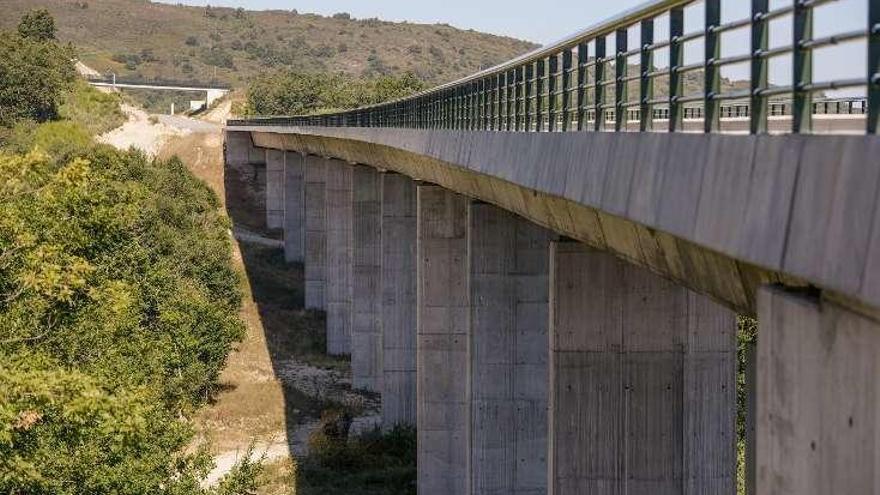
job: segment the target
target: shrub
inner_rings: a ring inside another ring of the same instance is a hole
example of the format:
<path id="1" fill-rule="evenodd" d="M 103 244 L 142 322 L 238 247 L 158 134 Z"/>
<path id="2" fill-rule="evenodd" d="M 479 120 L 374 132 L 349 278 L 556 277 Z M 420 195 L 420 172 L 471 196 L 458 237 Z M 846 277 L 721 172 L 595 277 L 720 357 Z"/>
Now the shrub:
<path id="1" fill-rule="evenodd" d="M 200 44 L 199 43 L 198 39 L 194 36 L 188 36 L 185 41 L 186 46 L 197 46 Z"/>
<path id="2" fill-rule="evenodd" d="M 54 19 L 47 9 L 36 9 L 25 14 L 22 18 L 18 26 L 18 32 L 21 37 L 31 39 L 39 42 L 43 42 L 56 39 L 56 28 Z"/>

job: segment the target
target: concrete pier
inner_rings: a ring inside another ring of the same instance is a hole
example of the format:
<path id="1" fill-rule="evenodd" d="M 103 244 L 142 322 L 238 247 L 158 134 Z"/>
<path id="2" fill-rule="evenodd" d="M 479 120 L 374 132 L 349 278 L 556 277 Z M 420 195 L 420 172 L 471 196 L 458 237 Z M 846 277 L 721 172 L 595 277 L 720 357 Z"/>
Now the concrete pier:
<path id="1" fill-rule="evenodd" d="M 628 263 L 575 242 L 553 242 L 551 254 L 550 333 L 549 494 L 730 494 L 735 492 L 735 342 L 736 322 L 734 313 L 693 292 Z"/>
<path id="2" fill-rule="evenodd" d="M 417 299 L 417 339 L 418 493 L 422 495 L 464 495 L 469 485 L 468 452 L 469 441 L 467 432 L 469 420 L 468 393 L 468 321 L 469 317 L 467 279 L 467 213 L 468 199 L 438 186 L 417 185 L 417 255 L 418 270 Z"/>
<path id="3" fill-rule="evenodd" d="M 827 300 L 821 300 L 815 295 L 787 291 L 781 288 L 765 287 L 757 295 L 759 331 L 758 354 L 756 459 L 757 467 L 757 493 L 778 495 L 867 494 L 880 493 L 880 352 L 880 323 Z"/>
<path id="4" fill-rule="evenodd" d="M 548 316 L 550 232 L 511 213 L 486 203 L 471 203 L 469 218 L 469 249 L 471 314 L 470 379 L 471 400 L 470 453 L 471 488 L 469 493 L 476 495 L 537 495 L 547 493 Z"/>
<path id="5" fill-rule="evenodd" d="M 283 228 L 285 260 L 289 263 L 303 262 L 305 258 L 305 225 L 304 156 L 296 152 L 286 152 L 284 164 L 284 215 Z"/>
<path id="6" fill-rule="evenodd" d="M 305 264 L 304 268 L 305 288 L 305 309 L 326 310 L 326 277 L 325 279 L 327 250 L 326 239 L 326 190 L 327 160 L 321 157 L 313 155 L 306 155 L 304 160 L 305 204 Z"/>
<path id="7" fill-rule="evenodd" d="M 382 390 L 382 427 L 388 429 L 398 424 L 416 425 L 416 183 L 407 176 L 393 173 L 382 173 L 381 178 L 381 219 L 382 223 L 380 292 L 381 298 L 382 361 L 383 367 Z"/>
<path id="8" fill-rule="evenodd" d="M 285 152 L 272 149 L 266 150 L 266 224 L 268 229 L 282 229 L 284 220 L 284 200 Z"/>
<path id="9" fill-rule="evenodd" d="M 351 351 L 352 301 L 352 249 L 353 245 L 352 230 L 353 211 L 352 194 L 352 180 L 353 166 L 343 161 L 328 158 L 326 162 L 327 172 L 325 205 L 327 218 L 326 229 L 327 257 L 325 266 L 327 315 L 326 321 L 327 341 L 327 353 L 333 355 L 348 355 Z"/>
<path id="10" fill-rule="evenodd" d="M 351 360 L 353 388 L 381 392 L 382 368 L 382 345 L 380 321 L 381 311 L 380 285 L 381 271 L 381 175 L 376 169 L 366 166 L 354 166 L 353 171 L 353 273 Z"/>

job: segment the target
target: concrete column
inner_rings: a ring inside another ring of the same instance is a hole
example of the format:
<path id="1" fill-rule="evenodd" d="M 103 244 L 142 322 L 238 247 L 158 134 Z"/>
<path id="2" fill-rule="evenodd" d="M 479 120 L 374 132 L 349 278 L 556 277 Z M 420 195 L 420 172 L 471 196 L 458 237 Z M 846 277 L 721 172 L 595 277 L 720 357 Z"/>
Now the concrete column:
<path id="1" fill-rule="evenodd" d="M 735 314 L 712 301 L 638 267 L 574 242 L 554 242 L 551 249 L 549 462 L 550 494 L 730 494 L 735 492 Z"/>
<path id="2" fill-rule="evenodd" d="M 381 302 L 379 285 L 380 281 L 381 245 L 381 187 L 380 174 L 376 169 L 366 166 L 354 166 L 353 173 L 353 277 L 351 360 L 353 388 L 381 392 L 382 368 L 382 343 L 380 329 Z"/>
<path id="3" fill-rule="evenodd" d="M 880 323 L 827 300 L 821 300 L 814 296 L 769 287 L 758 290 L 758 305 L 757 462 L 757 495 L 880 494 Z"/>
<path id="4" fill-rule="evenodd" d="M 386 430 L 398 424 L 416 425 L 416 183 L 406 176 L 393 173 L 382 173 L 381 177 L 382 191 L 381 219 L 382 223 L 381 252 L 381 315 L 383 376 L 382 383 L 382 424 Z"/>
<path id="5" fill-rule="evenodd" d="M 417 185 L 417 213 L 417 364 L 418 494 L 423 495 L 464 495 L 468 486 L 468 380 L 467 337 L 469 317 L 467 279 L 467 198 L 433 185 Z"/>
<path id="6" fill-rule="evenodd" d="M 286 152 L 284 164 L 284 220 L 283 227 L 285 260 L 289 263 L 298 262 L 304 262 L 305 256 L 305 209 L 304 164 L 305 158 L 302 154 L 294 152 Z"/>
<path id="7" fill-rule="evenodd" d="M 333 355 L 347 355 L 351 353 L 352 297 L 352 249 L 353 245 L 352 232 L 353 207 L 352 196 L 352 177 L 353 167 L 346 162 L 329 158 L 326 162 L 327 175 L 325 200 L 327 220 L 326 229 L 327 257 L 325 266 L 327 315 L 326 319 L 327 337 L 327 353 Z"/>
<path id="8" fill-rule="evenodd" d="M 266 150 L 266 224 L 268 229 L 282 229 L 284 220 L 284 170 L 285 152 L 277 150 Z"/>
<path id="9" fill-rule="evenodd" d="M 247 183 L 247 187 L 240 192 L 248 196 L 247 200 L 251 207 L 259 209 L 256 213 L 260 219 L 265 218 L 266 188 L 266 149 L 255 147 L 252 142 L 251 133 L 247 132 L 226 131 L 224 144 L 226 173 L 228 177 L 236 176 L 241 180 Z M 262 228 L 262 219 L 259 225 L 253 225 L 252 228 Z"/>
<path id="10" fill-rule="evenodd" d="M 484 495 L 509 494 L 545 494 L 547 489 L 547 398 L 549 337 L 548 332 L 548 269 L 551 232 L 490 204 L 472 203 L 469 217 L 471 325 L 470 350 L 471 424 L 471 449 L 470 466 L 472 485 L 470 493 Z"/>
<path id="11" fill-rule="evenodd" d="M 305 309 L 326 310 L 326 281 L 325 277 L 327 249 L 326 240 L 326 207 L 325 203 L 327 163 L 326 159 L 313 155 L 306 155 L 304 162 L 305 196 L 305 264 L 304 268 L 305 288 Z"/>

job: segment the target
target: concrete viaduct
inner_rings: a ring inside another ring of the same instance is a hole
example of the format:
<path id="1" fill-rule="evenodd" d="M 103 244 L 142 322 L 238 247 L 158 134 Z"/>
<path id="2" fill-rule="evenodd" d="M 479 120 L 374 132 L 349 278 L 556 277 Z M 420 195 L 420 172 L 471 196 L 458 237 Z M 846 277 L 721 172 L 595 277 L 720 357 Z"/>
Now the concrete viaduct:
<path id="1" fill-rule="evenodd" d="M 705 25 L 691 34 L 682 27 L 692 1 L 664 0 L 650 3 L 508 63 L 399 101 L 335 114 L 230 121 L 226 130 L 226 166 L 265 169 L 267 225 L 283 229 L 286 259 L 305 264 L 307 307 L 326 311 L 328 353 L 351 356 L 354 386 L 382 393 L 383 425 L 412 424 L 418 429 L 418 492 L 423 495 L 494 494 L 733 494 L 736 486 L 736 314 L 756 316 L 759 326 L 757 351 L 748 374 L 747 488 L 749 494 L 880 494 L 880 139 L 876 135 L 880 106 L 880 1 L 868 0 L 868 28 L 827 38 L 814 37 L 807 27 L 823 1 L 798 2 L 771 11 L 766 0 L 753 0 L 746 19 L 722 20 L 720 0 L 702 0 Z M 866 44 L 869 59 L 865 78 L 816 83 L 807 69 L 815 50 L 844 38 Z M 768 23 L 782 17 L 793 24 L 791 85 L 770 86 L 766 77 Z M 866 95 L 859 115 L 823 115 L 819 91 L 861 87 Z M 744 61 L 752 65 L 749 91 L 721 92 L 719 67 Z M 744 57 L 719 57 L 721 34 L 732 29 L 750 29 L 752 45 Z M 684 95 L 683 73 L 702 69 L 706 83 L 699 97 Z M 682 45 L 702 38 L 706 51 L 701 64 L 683 64 Z M 659 70 L 651 60 L 658 49 L 670 52 L 670 66 Z M 660 22 L 668 24 L 665 39 L 653 35 Z M 730 100 L 746 110 L 729 113 Z M 660 79 L 669 84 L 660 98 Z"/>

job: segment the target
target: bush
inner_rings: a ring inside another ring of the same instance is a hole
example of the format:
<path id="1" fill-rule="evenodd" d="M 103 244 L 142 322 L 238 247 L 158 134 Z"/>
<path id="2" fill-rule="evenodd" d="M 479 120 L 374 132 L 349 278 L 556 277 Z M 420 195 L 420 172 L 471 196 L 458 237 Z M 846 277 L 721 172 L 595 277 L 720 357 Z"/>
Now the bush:
<path id="1" fill-rule="evenodd" d="M 109 131 L 125 123 L 125 117 L 120 109 L 120 99 L 118 94 L 101 92 L 82 81 L 77 81 L 71 90 L 62 97 L 59 109 L 59 118 L 77 123 L 92 135 L 98 135 Z"/>
<path id="2" fill-rule="evenodd" d="M 0 32 L 0 112 L 0 126 L 11 127 L 19 121 L 28 119 L 41 122 L 53 119 L 57 116 L 57 110 L 62 94 L 69 89 L 75 78 L 74 65 L 71 61 L 73 54 L 71 50 L 60 47 L 54 43 L 36 41 L 13 34 Z"/>
<path id="3" fill-rule="evenodd" d="M 21 37 L 40 42 L 54 40 L 56 35 L 56 28 L 54 19 L 47 9 L 37 9 L 26 13 L 22 18 L 18 26 L 18 32 Z"/>
<path id="4" fill-rule="evenodd" d="M 197 46 L 200 44 L 199 43 L 198 39 L 194 36 L 188 36 L 185 41 L 186 46 Z"/>

